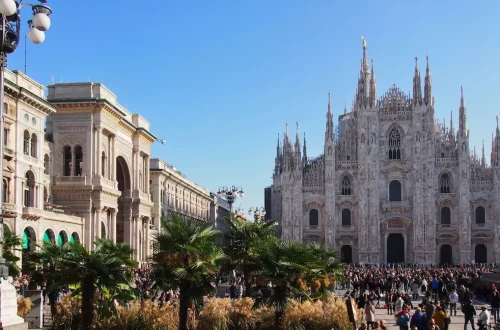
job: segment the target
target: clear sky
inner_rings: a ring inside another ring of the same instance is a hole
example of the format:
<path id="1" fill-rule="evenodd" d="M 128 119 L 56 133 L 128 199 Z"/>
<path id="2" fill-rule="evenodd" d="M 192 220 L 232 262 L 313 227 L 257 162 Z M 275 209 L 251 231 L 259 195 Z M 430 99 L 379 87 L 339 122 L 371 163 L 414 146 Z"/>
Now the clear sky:
<path id="1" fill-rule="evenodd" d="M 300 123 L 301 136 L 306 131 L 309 157 L 319 155 L 323 148 L 327 94 L 331 90 L 335 119 L 343 110 L 344 99 L 350 104 L 354 95 L 362 52 L 361 36 L 367 40 L 369 57 L 374 58 L 379 96 L 394 83 L 406 91 L 411 90 L 415 55 L 420 58 L 420 71 L 425 72 L 425 55 L 430 58 L 437 118 L 449 118 L 450 111 L 454 111 L 454 121 L 457 128 L 461 84 L 464 88 L 472 144 L 479 148 L 484 138 L 489 162 L 491 134 L 495 127 L 495 116 L 500 114 L 499 61 L 500 2 L 496 0 L 350 1 L 318 0 L 227 0 L 197 1 L 175 0 L 123 1 L 109 0 L 62 1 L 52 0 L 48 3 L 53 9 L 52 26 L 43 45 L 28 44 L 27 74 L 43 84 L 50 84 L 53 76 L 56 82 L 90 81 L 103 83 L 118 95 L 118 100 L 132 112 L 141 114 L 149 120 L 153 134 L 168 141 L 166 145 L 154 144 L 152 154 L 174 165 L 193 181 L 213 191 L 224 185 L 241 185 L 247 196 L 234 204 L 238 207 L 264 206 L 263 188 L 271 183 L 277 136 L 289 121 L 293 135 L 296 121 Z M 9 57 L 9 69 L 24 69 L 24 56 L 22 48 Z M 28 18 L 30 9 L 24 8 L 23 15 Z"/>

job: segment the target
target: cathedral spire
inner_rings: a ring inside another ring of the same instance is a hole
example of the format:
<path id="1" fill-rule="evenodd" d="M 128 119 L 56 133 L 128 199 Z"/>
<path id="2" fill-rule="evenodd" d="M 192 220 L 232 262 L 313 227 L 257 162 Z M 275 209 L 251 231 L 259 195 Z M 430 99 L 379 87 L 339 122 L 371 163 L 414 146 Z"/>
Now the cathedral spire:
<path id="1" fill-rule="evenodd" d="M 347 113 L 347 109 L 346 100 L 344 103 L 344 115 L 348 114 Z"/>
<path id="2" fill-rule="evenodd" d="M 278 132 L 277 148 L 277 153 L 276 157 L 279 158 L 281 153 L 280 152 L 280 137 Z"/>
<path id="3" fill-rule="evenodd" d="M 482 154 L 481 163 L 481 167 L 485 168 L 486 166 L 485 150 L 484 145 L 484 139 L 482 142 Z"/>
<path id="4" fill-rule="evenodd" d="M 360 64 L 361 64 L 360 73 L 358 79 L 358 85 L 356 93 L 356 108 L 367 107 L 369 100 L 369 76 L 368 78 L 369 72 L 369 67 L 367 61 L 367 45 L 366 40 L 362 37 L 363 53 L 363 57 Z"/>
<path id="5" fill-rule="evenodd" d="M 327 118 L 325 136 L 325 143 L 328 141 L 333 141 L 333 115 L 331 107 L 331 95 L 329 91 L 328 96 L 328 105 Z"/>
<path id="6" fill-rule="evenodd" d="M 299 127 L 299 123 L 297 121 L 296 123 L 296 136 L 294 156 L 295 156 L 295 164 L 299 167 L 301 167 L 302 161 L 300 143 Z"/>
<path id="7" fill-rule="evenodd" d="M 376 87 L 375 71 L 374 66 L 374 61 L 372 58 L 371 63 L 371 68 L 370 87 L 369 93 L 370 101 L 370 106 L 372 107 L 376 107 L 377 100 Z"/>
<path id="8" fill-rule="evenodd" d="M 303 146 L 303 156 L 302 154 L 303 160 L 303 166 L 304 168 L 307 164 L 307 154 L 306 139 L 306 135 L 304 131 Z"/>
<path id="9" fill-rule="evenodd" d="M 418 67 L 418 57 L 415 57 L 415 68 L 413 80 L 413 97 L 414 103 L 415 105 L 419 104 L 418 105 L 422 104 L 422 97 L 421 80 L 420 73 Z"/>
<path id="10" fill-rule="evenodd" d="M 459 112 L 459 133 L 461 137 L 466 137 L 467 135 L 466 113 L 466 111 L 464 101 L 463 86 L 461 86 L 461 98 Z"/>
<path id="11" fill-rule="evenodd" d="M 426 58 L 427 63 L 426 68 L 426 72 L 424 88 L 424 103 L 427 105 L 433 105 L 432 86 L 432 80 L 430 72 L 429 59 L 427 55 Z"/>

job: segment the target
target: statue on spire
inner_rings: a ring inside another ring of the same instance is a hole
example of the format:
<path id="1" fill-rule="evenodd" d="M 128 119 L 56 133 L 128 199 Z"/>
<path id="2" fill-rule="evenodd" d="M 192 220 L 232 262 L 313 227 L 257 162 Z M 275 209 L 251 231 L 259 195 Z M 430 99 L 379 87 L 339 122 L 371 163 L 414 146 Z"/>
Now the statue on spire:
<path id="1" fill-rule="evenodd" d="M 430 73 L 429 61 L 429 57 L 427 55 L 426 57 L 426 63 L 427 61 L 426 69 L 426 73 L 424 87 L 424 98 L 423 100 L 426 105 L 433 105 L 432 88 L 432 79 Z"/>

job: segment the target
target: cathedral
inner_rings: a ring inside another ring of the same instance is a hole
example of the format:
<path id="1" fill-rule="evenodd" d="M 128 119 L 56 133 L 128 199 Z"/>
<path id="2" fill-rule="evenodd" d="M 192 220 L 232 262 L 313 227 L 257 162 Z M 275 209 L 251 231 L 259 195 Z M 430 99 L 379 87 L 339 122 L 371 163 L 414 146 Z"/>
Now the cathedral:
<path id="1" fill-rule="evenodd" d="M 308 158 L 305 137 L 301 146 L 298 127 L 294 143 L 287 127 L 282 141 L 278 141 L 270 200 L 271 218 L 278 221 L 281 238 L 306 242 L 314 242 L 337 247 L 342 262 L 366 264 L 376 264 L 401 262 L 423 264 L 489 263 L 500 262 L 500 150 L 500 132 L 498 125 L 492 137 L 491 159 L 487 166 L 484 145 L 480 157 L 469 145 L 466 108 L 462 88 L 459 106 L 458 130 L 452 120 L 447 124 L 436 121 L 431 76 L 428 59 L 423 82 L 416 57 L 412 95 L 408 95 L 395 85 L 378 98 L 373 60 L 368 64 L 366 41 L 363 40 L 363 52 L 355 98 L 350 112 L 345 109 L 338 119 L 338 124 L 335 128 L 329 95 L 323 153 L 317 157 Z"/>

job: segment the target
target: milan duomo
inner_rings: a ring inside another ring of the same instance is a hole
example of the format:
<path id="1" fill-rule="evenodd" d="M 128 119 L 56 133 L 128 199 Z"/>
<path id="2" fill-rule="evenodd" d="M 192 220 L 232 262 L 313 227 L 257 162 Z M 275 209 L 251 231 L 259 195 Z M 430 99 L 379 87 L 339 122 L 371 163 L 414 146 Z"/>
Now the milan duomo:
<path id="1" fill-rule="evenodd" d="M 293 144 L 287 128 L 282 142 L 278 141 L 271 195 L 272 218 L 278 221 L 282 238 L 306 242 L 314 241 L 339 248 L 342 261 L 364 264 L 377 264 L 401 262 L 423 264 L 489 263 L 500 262 L 500 133 L 498 126 L 493 136 L 490 165 L 486 165 L 484 144 L 481 157 L 470 149 L 463 89 L 459 100 L 459 121 L 457 130 L 451 118 L 448 124 L 436 122 L 431 77 L 428 59 L 423 85 L 417 59 L 414 72 L 412 97 L 394 85 L 378 98 L 373 60 L 370 67 L 367 60 L 366 43 L 363 39 L 363 55 L 355 98 L 351 111 L 344 109 L 335 132 L 330 99 L 328 103 L 323 154 L 315 158 L 308 158 L 305 138 L 301 147 L 298 130 Z"/>

